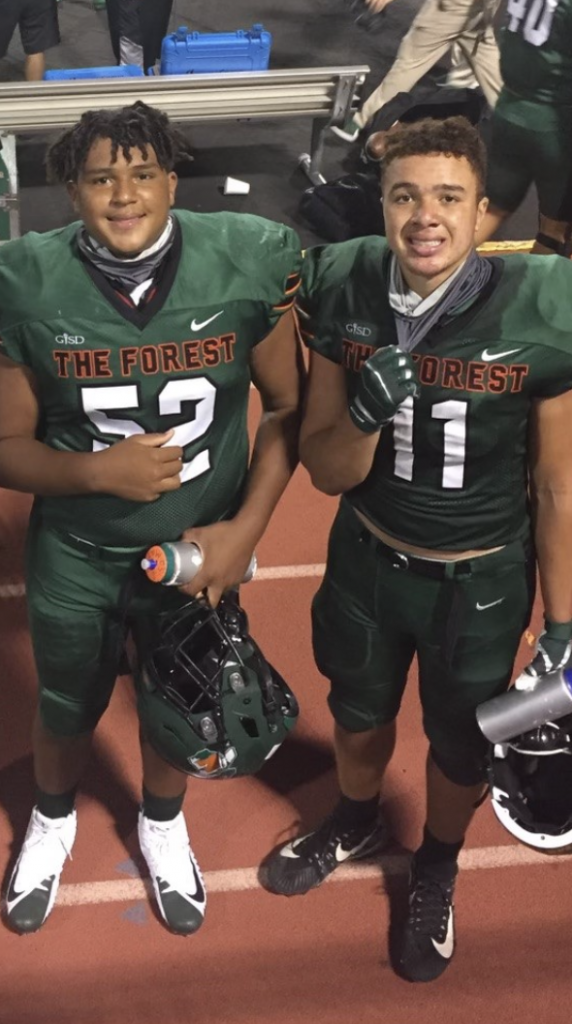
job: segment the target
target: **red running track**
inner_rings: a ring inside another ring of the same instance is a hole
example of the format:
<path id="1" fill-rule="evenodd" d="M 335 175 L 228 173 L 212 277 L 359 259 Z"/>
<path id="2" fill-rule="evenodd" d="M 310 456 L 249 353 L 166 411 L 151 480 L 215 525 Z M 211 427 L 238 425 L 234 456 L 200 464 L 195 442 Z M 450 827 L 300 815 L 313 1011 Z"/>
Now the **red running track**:
<path id="1" fill-rule="evenodd" d="M 302 823 L 311 827 L 329 810 L 336 790 L 324 683 L 312 664 L 308 606 L 319 579 L 316 575 L 257 580 L 242 590 L 256 638 L 294 687 L 303 708 L 299 727 L 259 778 L 224 782 L 191 782 L 185 810 L 193 843 L 211 893 L 204 927 L 187 940 L 170 935 L 159 922 L 143 884 L 135 834 L 139 773 L 134 703 L 128 678 L 122 678 L 98 734 L 95 755 L 78 802 L 79 828 L 72 861 L 66 864 L 58 903 L 42 932 L 22 939 L 0 926 L 0 1024 L 187 1024 L 207 1019 L 223 1024 L 348 1024 L 434 1024 L 436 1019 L 457 1024 L 569 1024 L 571 987 L 568 942 L 572 912 L 572 866 L 567 859 L 543 859 L 514 844 L 484 805 L 471 831 L 457 890 L 458 951 L 448 972 L 434 984 L 414 986 L 396 978 L 388 962 L 388 930 L 404 911 L 406 855 L 419 841 L 423 818 L 424 747 L 414 677 L 410 682 L 400 722 L 398 746 L 385 788 L 385 807 L 396 842 L 380 864 L 344 868 L 319 890 L 291 901 L 270 895 L 258 886 L 257 868 L 267 851 Z M 29 735 L 35 686 L 22 586 L 22 544 L 29 501 L 5 492 L 0 495 L 1 572 L 0 607 L 2 693 L 0 780 L 0 853 L 4 885 L 26 826 L 33 797 Z M 326 537 L 336 503 L 313 492 L 305 473 L 299 469 L 258 552 L 262 568 L 316 566 L 324 562 Z"/>

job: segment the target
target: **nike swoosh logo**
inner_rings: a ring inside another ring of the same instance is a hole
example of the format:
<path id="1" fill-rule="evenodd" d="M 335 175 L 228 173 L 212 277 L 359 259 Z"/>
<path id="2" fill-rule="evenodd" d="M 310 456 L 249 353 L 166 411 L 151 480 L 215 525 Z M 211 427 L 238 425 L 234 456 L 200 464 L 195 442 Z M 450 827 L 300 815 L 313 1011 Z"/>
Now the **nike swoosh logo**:
<path id="1" fill-rule="evenodd" d="M 501 352 L 490 354 L 486 348 L 482 353 L 481 357 L 483 361 L 488 362 L 498 361 L 503 358 L 520 352 L 520 349 L 509 350 Z"/>
<path id="2" fill-rule="evenodd" d="M 498 605 L 504 601 L 506 597 L 501 597 L 501 598 L 493 602 L 482 605 L 478 602 L 476 604 L 476 608 L 478 611 L 485 610 Z"/>
<path id="3" fill-rule="evenodd" d="M 349 858 L 357 854 L 365 847 L 372 837 L 368 834 L 363 841 L 356 846 L 348 850 L 344 849 L 341 843 L 338 843 L 335 853 L 337 863 L 342 863 Z M 294 859 L 298 859 L 300 855 L 296 852 L 299 845 L 309 838 L 314 833 L 309 833 L 284 846 L 279 854 L 283 857 Z"/>
<path id="4" fill-rule="evenodd" d="M 54 880 L 53 874 L 38 882 L 38 884 L 31 889 L 25 889 L 18 891 L 15 887 L 15 878 L 11 879 L 9 889 L 6 895 L 6 907 L 8 912 L 26 897 L 34 893 L 42 891 L 48 891 Z"/>
<path id="5" fill-rule="evenodd" d="M 448 959 L 452 957 L 454 950 L 454 935 L 453 912 L 452 908 L 450 908 L 446 936 L 442 943 L 433 938 L 431 940 L 435 949 L 443 958 Z"/>
<path id="6" fill-rule="evenodd" d="M 157 877 L 157 881 L 159 889 L 162 895 L 168 892 L 178 891 L 184 897 L 186 897 L 194 903 L 202 905 L 206 904 L 206 896 L 205 891 L 195 864 L 191 857 L 191 865 L 194 877 L 195 889 L 193 893 L 187 890 L 179 889 L 171 883 L 164 879 Z"/>
<path id="7" fill-rule="evenodd" d="M 191 320 L 191 329 L 194 331 L 198 331 L 205 327 L 219 317 L 224 311 L 223 309 L 211 317 L 201 322 L 200 322 L 195 319 Z"/>
<path id="8" fill-rule="evenodd" d="M 298 859 L 299 855 L 296 851 L 298 846 L 313 833 L 309 833 L 296 839 L 285 846 L 280 852 L 281 856 L 293 859 Z"/>
<path id="9" fill-rule="evenodd" d="M 358 854 L 368 843 L 371 839 L 371 835 L 369 835 L 360 843 L 349 850 L 344 849 L 341 843 L 338 843 L 335 854 L 337 863 L 342 863 L 349 858 Z"/>

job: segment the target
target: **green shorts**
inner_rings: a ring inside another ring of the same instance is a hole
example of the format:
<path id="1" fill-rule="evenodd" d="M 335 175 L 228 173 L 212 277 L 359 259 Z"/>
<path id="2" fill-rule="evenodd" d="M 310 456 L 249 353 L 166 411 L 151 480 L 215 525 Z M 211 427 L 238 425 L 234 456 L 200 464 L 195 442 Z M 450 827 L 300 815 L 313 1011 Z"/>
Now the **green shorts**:
<path id="1" fill-rule="evenodd" d="M 519 118 L 517 109 L 522 108 L 525 115 L 529 107 L 547 106 L 512 100 L 504 115 L 504 105 L 496 108 L 492 119 L 486 192 L 492 205 L 509 213 L 514 212 L 524 200 L 531 185 L 536 185 L 540 213 L 550 219 L 568 222 L 572 221 L 572 196 L 571 179 L 572 157 L 572 115 L 562 115 L 562 123 L 548 121 L 543 128 L 526 125 L 526 116 Z"/>
<path id="2" fill-rule="evenodd" d="M 526 555 L 524 542 L 516 541 L 490 555 L 449 563 L 405 558 L 379 542 L 366 530 L 344 498 L 330 534 L 326 574 L 312 606 L 314 652 L 319 671 L 331 681 L 329 705 L 336 722 L 349 731 L 364 731 L 394 720 L 399 710 L 411 662 L 417 654 L 424 728 L 436 760 L 451 779 L 467 785 L 479 779 L 487 746 L 474 718 L 477 705 L 507 688 L 521 636 L 529 621 L 534 597 L 534 561 Z"/>
<path id="3" fill-rule="evenodd" d="M 138 566 L 143 553 L 140 548 L 116 549 L 99 547 L 40 525 L 38 513 L 33 513 L 28 534 L 26 575 L 29 624 L 39 680 L 39 709 L 42 723 L 56 735 L 73 736 L 92 731 L 109 703 L 124 651 L 126 634 L 134 618 L 140 614 L 154 614 L 164 610 L 166 605 L 183 600 L 178 590 L 151 584 Z"/>

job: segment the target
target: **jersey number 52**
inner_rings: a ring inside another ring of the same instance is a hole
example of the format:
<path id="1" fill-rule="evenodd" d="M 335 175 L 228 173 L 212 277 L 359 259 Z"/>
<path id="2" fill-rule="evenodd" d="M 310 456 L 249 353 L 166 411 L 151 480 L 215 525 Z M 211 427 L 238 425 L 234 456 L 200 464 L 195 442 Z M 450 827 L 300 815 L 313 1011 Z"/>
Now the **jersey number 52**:
<path id="1" fill-rule="evenodd" d="M 160 391 L 158 397 L 158 416 L 180 415 L 183 403 L 195 402 L 195 414 L 194 418 L 175 427 L 171 443 L 184 448 L 202 437 L 210 427 L 214 419 L 216 389 L 210 381 L 203 377 L 169 381 Z M 124 439 L 136 434 L 145 434 L 144 428 L 134 420 L 114 418 L 107 413 L 139 409 L 139 396 L 137 385 L 115 385 L 99 387 L 82 387 L 81 392 L 84 412 L 102 435 L 117 435 Z M 198 477 L 211 468 L 209 450 L 205 449 L 183 464 L 180 476 L 183 483 Z M 102 441 L 93 440 L 93 451 L 100 451 L 110 446 Z"/>

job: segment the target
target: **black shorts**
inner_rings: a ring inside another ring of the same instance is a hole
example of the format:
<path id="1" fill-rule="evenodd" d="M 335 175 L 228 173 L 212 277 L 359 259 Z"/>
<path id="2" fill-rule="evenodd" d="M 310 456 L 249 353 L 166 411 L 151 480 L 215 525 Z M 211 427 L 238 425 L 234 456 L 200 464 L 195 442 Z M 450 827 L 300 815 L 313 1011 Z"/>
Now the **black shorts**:
<path id="1" fill-rule="evenodd" d="M 0 0 L 0 58 L 5 55 L 15 31 L 18 26 L 25 55 L 42 53 L 60 42 L 58 19 L 57 0 Z"/>

